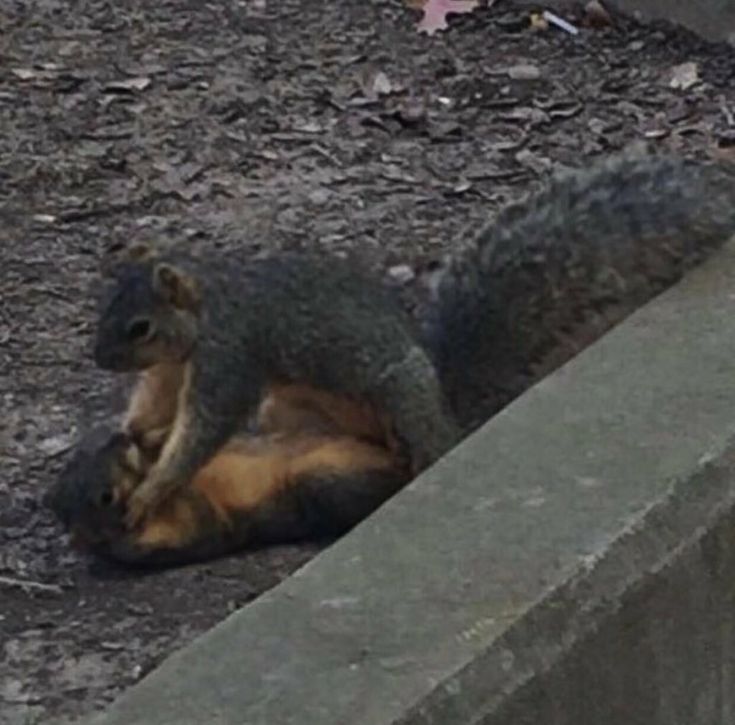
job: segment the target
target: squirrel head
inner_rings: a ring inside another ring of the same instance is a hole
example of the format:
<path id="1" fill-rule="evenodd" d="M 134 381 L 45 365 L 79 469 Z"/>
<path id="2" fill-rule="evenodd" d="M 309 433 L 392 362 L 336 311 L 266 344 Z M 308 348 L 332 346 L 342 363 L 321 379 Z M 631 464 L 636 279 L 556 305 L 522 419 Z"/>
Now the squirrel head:
<path id="1" fill-rule="evenodd" d="M 136 244 L 123 252 L 107 270 L 115 280 L 113 293 L 98 322 L 94 347 L 95 362 L 100 368 L 116 371 L 143 370 L 159 363 L 182 362 L 190 355 L 198 335 L 201 298 L 197 281 L 183 269 L 161 260 L 156 251 L 147 245 Z"/>
<path id="2" fill-rule="evenodd" d="M 133 490 L 143 479 L 150 465 L 141 451 L 129 436 L 121 432 L 115 432 L 100 445 L 81 445 L 60 474 L 53 487 L 47 494 L 44 501 L 71 535 L 78 546 L 90 549 L 99 549 L 125 534 L 124 518 L 126 501 Z"/>

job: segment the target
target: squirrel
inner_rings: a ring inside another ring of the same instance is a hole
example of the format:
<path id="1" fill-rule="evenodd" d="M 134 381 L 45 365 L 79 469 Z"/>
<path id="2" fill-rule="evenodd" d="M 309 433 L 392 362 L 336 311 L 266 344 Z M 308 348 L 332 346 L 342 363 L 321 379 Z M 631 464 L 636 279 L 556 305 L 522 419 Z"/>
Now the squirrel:
<path id="1" fill-rule="evenodd" d="M 157 462 L 128 501 L 127 523 L 132 528 L 190 480 L 261 401 L 270 399 L 276 410 L 283 395 L 325 416 L 343 433 L 377 441 L 408 460 L 412 474 L 421 471 L 517 395 L 674 282 L 735 233 L 735 190 L 733 170 L 724 163 L 694 161 L 667 155 L 619 155 L 585 169 L 562 174 L 545 189 L 503 210 L 488 226 L 446 260 L 435 281 L 432 301 L 422 325 L 415 322 L 382 283 L 345 261 L 308 254 L 284 253 L 260 260 L 243 260 L 235 253 L 200 261 L 158 253 L 146 247 L 132 248 L 117 266 L 115 292 L 97 324 L 94 356 L 99 367 L 114 371 L 140 371 L 142 377 L 131 399 L 124 428 L 135 438 L 161 422 L 146 418 L 163 412 L 170 430 Z"/>
<path id="2" fill-rule="evenodd" d="M 129 498 L 155 463 L 171 430 L 160 410 L 146 408 L 151 427 L 138 436 L 101 426 L 85 436 L 43 500 L 68 531 L 76 547 L 116 562 L 137 567 L 175 566 L 197 562 L 234 552 L 245 547 L 339 536 L 357 524 L 407 483 L 411 477 L 404 459 L 373 437 L 373 431 L 357 426 L 359 436 L 345 435 L 334 421 L 345 408 L 345 401 L 325 399 L 330 408 L 321 413 L 296 386 L 264 400 L 257 411 L 255 435 L 251 429 L 236 434 L 194 476 L 190 484 L 171 495 L 141 526 L 131 531 L 124 523 Z M 160 396 L 173 390 L 178 378 L 169 368 L 161 379 L 144 378 L 150 393 Z"/>
<path id="3" fill-rule="evenodd" d="M 342 420 L 349 434 L 353 425 L 408 451 L 406 456 L 414 474 L 430 464 L 459 441 L 459 430 L 448 410 L 438 377 L 414 323 L 382 285 L 344 261 L 293 253 L 249 262 L 230 257 L 173 263 L 150 248 L 134 250 L 135 258 L 116 267 L 118 286 L 98 325 L 94 355 L 99 367 L 117 371 L 142 370 L 141 379 L 132 396 L 124 429 L 136 438 L 151 425 L 165 428 L 174 413 L 170 431 L 157 462 L 128 502 L 128 522 L 132 527 L 195 474 L 267 396 L 279 391 L 305 401 L 303 408 L 330 409 L 332 400 L 343 401 L 329 416 Z"/>
<path id="4" fill-rule="evenodd" d="M 93 431 L 78 447 L 44 500 L 69 531 L 76 546 L 101 557 L 135 567 L 160 567 L 192 563 L 231 553 L 241 548 L 339 536 L 361 521 L 409 480 L 409 473 L 386 449 L 350 436 L 304 432 L 255 435 L 236 434 L 195 474 L 189 485 L 176 490 L 141 526 L 132 531 L 125 526 L 124 517 L 130 495 L 139 486 L 158 455 L 156 447 L 146 448 L 126 433 L 102 428 Z"/>

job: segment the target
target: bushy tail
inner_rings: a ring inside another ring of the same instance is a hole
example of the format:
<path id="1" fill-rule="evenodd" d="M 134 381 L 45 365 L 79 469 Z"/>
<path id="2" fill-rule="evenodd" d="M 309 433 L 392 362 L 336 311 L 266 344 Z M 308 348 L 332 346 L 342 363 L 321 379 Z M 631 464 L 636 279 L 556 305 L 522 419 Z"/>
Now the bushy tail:
<path id="1" fill-rule="evenodd" d="M 617 156 L 590 170 L 574 172 L 555 179 L 547 189 L 505 210 L 465 248 L 449 260 L 437 283 L 428 336 L 448 396 L 464 427 L 475 427 L 548 372 L 567 360 L 619 321 L 674 282 L 735 233 L 735 174 L 725 165 L 689 161 L 674 156 Z"/>

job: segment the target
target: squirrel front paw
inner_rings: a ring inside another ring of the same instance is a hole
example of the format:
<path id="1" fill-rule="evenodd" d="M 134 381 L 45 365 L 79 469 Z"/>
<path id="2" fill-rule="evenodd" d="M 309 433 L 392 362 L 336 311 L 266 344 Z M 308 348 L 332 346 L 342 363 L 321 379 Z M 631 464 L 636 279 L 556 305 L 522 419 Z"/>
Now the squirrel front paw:
<path id="1" fill-rule="evenodd" d="M 147 517 L 151 513 L 156 509 L 161 500 L 158 490 L 155 486 L 148 485 L 144 481 L 132 494 L 128 500 L 126 506 L 125 523 L 128 530 L 132 530 L 138 527 Z"/>

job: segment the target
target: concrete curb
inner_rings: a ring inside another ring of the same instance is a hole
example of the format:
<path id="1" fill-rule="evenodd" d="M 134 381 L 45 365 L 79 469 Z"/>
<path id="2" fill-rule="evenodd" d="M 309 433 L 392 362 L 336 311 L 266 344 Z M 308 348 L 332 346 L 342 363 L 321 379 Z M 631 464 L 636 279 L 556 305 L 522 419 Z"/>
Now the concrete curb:
<path id="1" fill-rule="evenodd" d="M 290 578 L 170 658 L 94 721 L 100 725 L 187 723 L 287 725 L 552 724 L 722 725 L 735 721 L 735 299 L 735 243 L 519 399 L 353 531 Z"/>
<path id="2" fill-rule="evenodd" d="M 700 0 L 696 2 L 689 0 L 603 0 L 603 5 L 616 8 L 642 20 L 667 20 L 681 25 L 709 40 L 735 42 L 735 0 Z M 547 0 L 544 5 L 557 8 L 563 12 L 565 6 L 569 7 L 569 0 Z"/>

